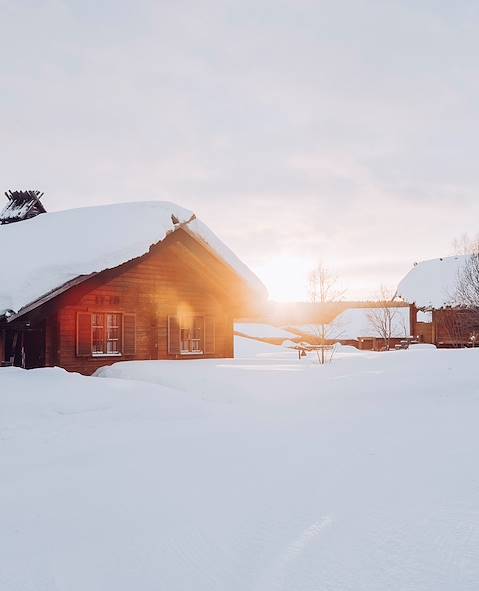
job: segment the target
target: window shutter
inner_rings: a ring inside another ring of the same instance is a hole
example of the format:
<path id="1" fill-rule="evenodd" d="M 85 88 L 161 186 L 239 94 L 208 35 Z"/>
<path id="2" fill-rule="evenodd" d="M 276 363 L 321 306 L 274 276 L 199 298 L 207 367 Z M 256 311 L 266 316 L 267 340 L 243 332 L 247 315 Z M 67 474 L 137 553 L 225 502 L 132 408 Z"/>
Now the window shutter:
<path id="1" fill-rule="evenodd" d="M 175 316 L 168 316 L 168 354 L 180 354 L 180 330 L 178 318 Z"/>
<path id="2" fill-rule="evenodd" d="M 123 351 L 122 351 L 124 355 L 136 355 L 136 314 L 124 314 L 123 317 Z"/>
<path id="3" fill-rule="evenodd" d="M 212 317 L 205 317 L 204 324 L 204 354 L 215 354 L 215 319 Z"/>
<path id="4" fill-rule="evenodd" d="M 90 313 L 79 312 L 77 315 L 77 323 L 76 346 L 76 352 L 77 356 L 90 356 L 92 353 L 92 321 Z"/>

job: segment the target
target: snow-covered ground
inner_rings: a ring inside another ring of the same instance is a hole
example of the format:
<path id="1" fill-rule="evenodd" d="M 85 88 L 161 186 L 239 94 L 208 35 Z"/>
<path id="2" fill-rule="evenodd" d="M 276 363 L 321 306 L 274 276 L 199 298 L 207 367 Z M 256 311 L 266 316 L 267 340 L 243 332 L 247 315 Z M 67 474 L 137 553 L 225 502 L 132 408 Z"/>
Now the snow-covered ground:
<path id="1" fill-rule="evenodd" d="M 286 359 L 294 359 L 298 356 L 298 352 L 288 347 L 296 345 L 291 341 L 284 341 L 282 345 L 275 345 L 267 343 L 250 338 L 246 338 L 236 335 L 234 338 L 234 347 L 235 357 L 238 359 L 250 359 L 254 358 L 261 359 L 265 358 Z"/>
<path id="2" fill-rule="evenodd" d="M 245 351 L 240 359 L 178 362 L 135 362 L 118 364 L 100 372 L 104 377 L 83 377 L 57 369 L 27 370 L 0 368 L 0 589 L 8 591 L 132 591 L 187 591 L 295 591 L 476 590 L 479 585 L 479 430 L 478 350 L 437 350 L 422 346 L 391 353 L 367 353 L 340 347 L 332 364 L 322 367 L 279 347 L 257 343 L 270 349 Z"/>

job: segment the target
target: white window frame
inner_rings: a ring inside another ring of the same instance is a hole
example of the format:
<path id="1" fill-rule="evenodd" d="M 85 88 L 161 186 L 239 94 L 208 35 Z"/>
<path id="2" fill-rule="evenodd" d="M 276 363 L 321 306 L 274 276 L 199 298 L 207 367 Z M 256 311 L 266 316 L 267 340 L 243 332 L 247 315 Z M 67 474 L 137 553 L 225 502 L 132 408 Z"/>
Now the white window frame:
<path id="1" fill-rule="evenodd" d="M 180 355 L 203 355 L 204 347 L 196 350 L 191 348 L 191 343 L 197 342 L 200 347 L 204 338 L 204 317 L 200 316 L 179 317 L 179 337 Z M 182 337 L 183 330 L 188 330 L 192 332 L 195 328 L 194 324 L 196 319 L 199 319 L 201 324 L 200 329 L 200 338 L 195 338 L 191 337 L 185 340 Z M 187 350 L 183 347 L 184 342 L 188 342 L 190 345 Z"/>
<path id="2" fill-rule="evenodd" d="M 123 313 L 110 311 L 99 311 L 97 312 L 92 312 L 91 328 L 92 334 L 91 340 L 92 344 L 92 351 L 91 353 L 92 357 L 121 357 L 123 353 L 121 350 L 110 352 L 104 350 L 102 351 L 93 351 L 94 343 L 93 335 L 96 328 L 101 328 L 103 333 L 103 349 L 108 349 L 108 343 L 115 341 L 123 346 L 122 340 L 123 320 Z M 108 339 L 108 332 L 109 328 L 117 329 L 120 336 L 115 339 Z M 108 325 L 108 316 L 116 316 L 118 319 L 118 326 L 110 327 Z M 102 316 L 103 322 L 101 326 L 94 323 L 97 316 Z"/>

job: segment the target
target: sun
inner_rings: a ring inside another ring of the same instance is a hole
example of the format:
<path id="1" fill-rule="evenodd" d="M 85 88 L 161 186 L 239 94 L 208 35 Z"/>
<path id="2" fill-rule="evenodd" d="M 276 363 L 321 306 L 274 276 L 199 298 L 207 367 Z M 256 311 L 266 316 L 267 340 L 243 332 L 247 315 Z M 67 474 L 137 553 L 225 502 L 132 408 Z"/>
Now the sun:
<path id="1" fill-rule="evenodd" d="M 311 260 L 297 256 L 281 255 L 272 258 L 263 264 L 255 266 L 255 271 L 267 288 L 269 293 L 269 298 L 274 301 L 284 302 L 303 301 L 308 301 L 308 275 L 314 265 Z"/>

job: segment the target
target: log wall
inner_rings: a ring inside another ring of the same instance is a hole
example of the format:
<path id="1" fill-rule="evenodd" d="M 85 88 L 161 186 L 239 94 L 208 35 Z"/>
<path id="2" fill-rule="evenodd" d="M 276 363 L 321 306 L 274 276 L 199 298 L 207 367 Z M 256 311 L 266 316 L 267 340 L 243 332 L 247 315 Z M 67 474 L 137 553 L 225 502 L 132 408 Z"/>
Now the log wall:
<path id="1" fill-rule="evenodd" d="M 233 316 L 227 297 L 207 274 L 207 270 L 196 268 L 185 252 L 173 245 L 155 250 L 119 274 L 85 293 L 85 287 L 72 289 L 62 300 L 61 305 L 47 322 L 47 364 L 56 364 L 69 370 L 89 375 L 101 366 L 124 360 L 139 359 L 186 359 L 183 355 L 173 356 L 168 354 L 168 315 L 211 316 L 215 318 L 215 353 L 200 357 L 233 357 Z M 136 354 L 131 356 L 95 357 L 77 357 L 76 352 L 76 331 L 77 313 L 82 312 L 115 312 L 136 314 Z"/>
<path id="2" fill-rule="evenodd" d="M 479 341 L 479 312 L 473 310 L 451 309 L 433 311 L 433 334 L 435 344 L 440 347 L 457 347 L 478 345 L 475 341 Z"/>

